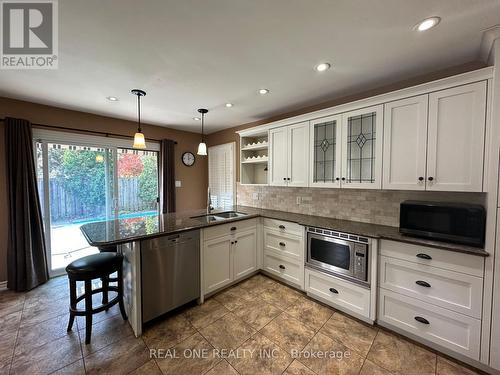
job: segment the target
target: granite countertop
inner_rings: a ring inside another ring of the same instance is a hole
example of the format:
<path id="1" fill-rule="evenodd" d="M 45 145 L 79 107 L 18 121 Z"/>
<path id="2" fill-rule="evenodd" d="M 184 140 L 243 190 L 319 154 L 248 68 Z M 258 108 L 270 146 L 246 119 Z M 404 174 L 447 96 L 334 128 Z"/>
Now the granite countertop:
<path id="1" fill-rule="evenodd" d="M 399 228 L 389 226 L 352 221 L 273 210 L 262 209 L 244 206 L 237 206 L 223 211 L 235 211 L 246 213 L 247 216 L 216 222 L 207 223 L 192 217 L 206 214 L 206 210 L 196 210 L 183 212 L 114 220 L 85 224 L 80 228 L 90 245 L 95 246 L 106 246 L 177 233 L 261 216 L 263 217 L 293 222 L 306 226 L 316 227 L 365 236 L 378 239 L 385 239 L 426 246 L 485 257 L 489 255 L 484 249 L 470 246 L 413 237 L 399 233 Z M 213 214 L 222 211 L 214 211 Z"/>

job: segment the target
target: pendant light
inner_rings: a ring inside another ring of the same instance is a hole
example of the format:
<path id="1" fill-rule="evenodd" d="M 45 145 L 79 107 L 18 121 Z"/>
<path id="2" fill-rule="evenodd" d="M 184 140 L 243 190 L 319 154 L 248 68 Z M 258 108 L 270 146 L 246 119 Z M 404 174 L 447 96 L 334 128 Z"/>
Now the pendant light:
<path id="1" fill-rule="evenodd" d="M 137 96 L 138 104 L 138 129 L 134 136 L 134 140 L 133 147 L 135 149 L 145 149 L 146 147 L 145 138 L 141 128 L 141 113 L 140 98 L 146 95 L 146 92 L 142 90 L 138 89 L 134 89 L 130 91 L 132 92 L 131 93 Z"/>
<path id="2" fill-rule="evenodd" d="M 207 156 L 207 147 L 205 142 L 204 141 L 204 117 L 207 112 L 208 114 L 208 110 L 206 109 L 198 109 L 198 111 L 201 115 L 202 116 L 201 119 L 202 126 L 201 133 L 201 141 L 198 147 L 197 155 Z"/>

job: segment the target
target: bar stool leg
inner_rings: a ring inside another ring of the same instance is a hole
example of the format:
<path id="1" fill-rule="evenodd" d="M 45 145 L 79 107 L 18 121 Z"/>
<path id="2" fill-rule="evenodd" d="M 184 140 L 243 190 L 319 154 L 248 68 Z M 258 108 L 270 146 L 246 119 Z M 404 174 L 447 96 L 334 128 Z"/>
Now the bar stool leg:
<path id="1" fill-rule="evenodd" d="M 117 272 L 117 284 L 119 300 L 119 306 L 123 320 L 127 320 L 128 318 L 126 314 L 124 306 L 123 291 L 123 273 L 122 266 L 120 266 Z"/>
<path id="2" fill-rule="evenodd" d="M 102 293 L 102 303 L 103 305 L 107 304 L 109 300 L 108 297 L 109 280 L 109 276 L 107 276 L 101 278 L 103 292 Z M 108 310 L 107 308 L 106 311 Z"/>
<path id="3" fill-rule="evenodd" d="M 77 287 L 76 286 L 76 281 L 74 280 L 69 279 L 70 299 L 70 314 L 69 321 L 67 329 L 68 332 L 72 330 L 72 327 L 74 322 L 75 316 L 73 312 L 76 308 L 76 298 L 77 300 L 76 291 Z"/>
<path id="4" fill-rule="evenodd" d="M 85 344 L 89 344 L 91 339 L 92 319 L 92 289 L 91 280 L 85 280 L 85 311 L 86 325 L 86 329 Z"/>

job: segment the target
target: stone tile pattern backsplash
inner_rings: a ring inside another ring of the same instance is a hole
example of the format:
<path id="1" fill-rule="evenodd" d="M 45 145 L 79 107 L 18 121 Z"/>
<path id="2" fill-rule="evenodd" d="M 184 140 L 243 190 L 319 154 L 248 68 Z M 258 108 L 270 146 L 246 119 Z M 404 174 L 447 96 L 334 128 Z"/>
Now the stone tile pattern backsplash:
<path id="1" fill-rule="evenodd" d="M 427 192 L 423 191 L 371 190 L 351 189 L 317 188 L 305 188 L 243 185 L 238 183 L 237 190 L 237 204 L 246 206 L 319 216 L 399 227 L 399 211 L 400 203 L 406 200 L 440 201 L 470 203 L 485 205 L 486 201 L 486 193 Z"/>

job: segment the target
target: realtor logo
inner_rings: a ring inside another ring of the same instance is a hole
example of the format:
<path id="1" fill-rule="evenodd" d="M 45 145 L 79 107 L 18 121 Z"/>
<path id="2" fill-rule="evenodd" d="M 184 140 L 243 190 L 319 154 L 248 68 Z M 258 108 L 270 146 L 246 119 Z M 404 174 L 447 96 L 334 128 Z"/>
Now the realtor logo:
<path id="1" fill-rule="evenodd" d="M 58 61 L 57 2 L 53 0 L 33 0 L 29 1 L 19 0 L 0 0 L 1 36 L 0 69 L 57 69 Z"/>

